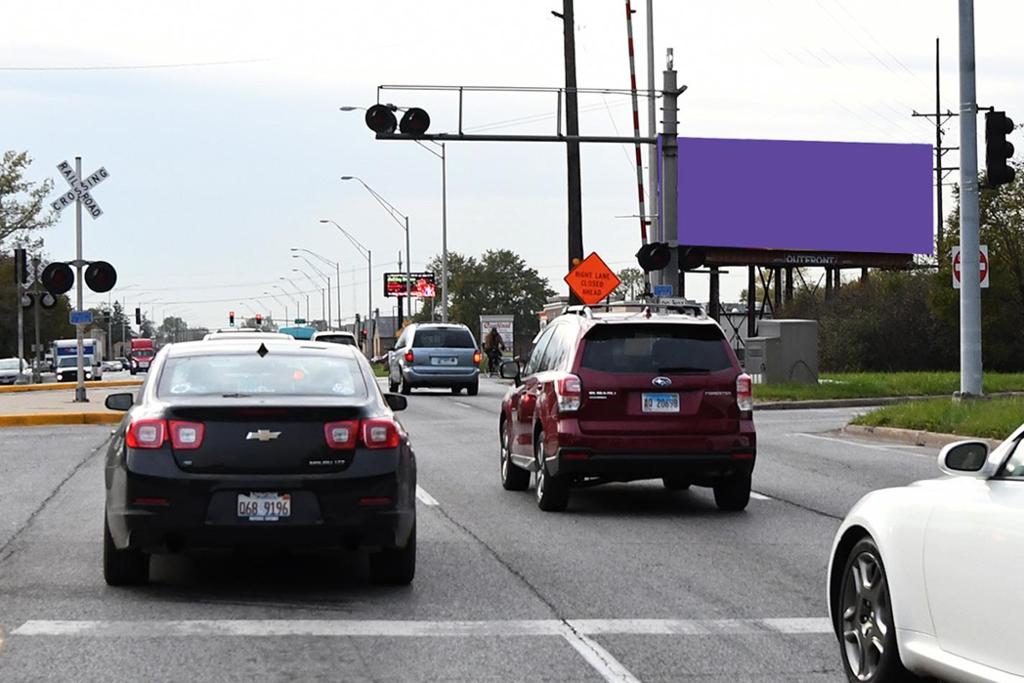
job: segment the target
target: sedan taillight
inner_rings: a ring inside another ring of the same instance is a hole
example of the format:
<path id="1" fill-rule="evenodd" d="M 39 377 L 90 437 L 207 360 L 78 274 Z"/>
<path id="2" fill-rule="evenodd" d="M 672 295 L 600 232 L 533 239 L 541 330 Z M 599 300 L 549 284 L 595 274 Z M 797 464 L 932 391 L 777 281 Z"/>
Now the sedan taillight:
<path id="1" fill-rule="evenodd" d="M 736 380 L 736 389 L 737 406 L 740 412 L 750 412 L 753 408 L 752 383 L 752 379 L 750 375 L 744 373 L 739 375 Z"/>
<path id="2" fill-rule="evenodd" d="M 124 439 L 128 447 L 138 449 L 157 449 L 163 446 L 167 438 L 167 422 L 162 419 L 141 419 L 130 422 Z"/>
<path id="3" fill-rule="evenodd" d="M 329 448 L 337 450 L 347 449 L 351 449 L 355 447 L 359 430 L 359 420 L 350 420 L 325 423 L 324 431 L 326 442 Z"/>
<path id="4" fill-rule="evenodd" d="M 559 412 L 569 412 L 576 411 L 581 407 L 582 389 L 581 379 L 576 375 L 571 374 L 555 380 L 554 386 Z"/>
<path id="5" fill-rule="evenodd" d="M 361 421 L 361 431 L 362 441 L 366 448 L 372 449 L 396 448 L 400 442 L 399 428 L 396 422 L 387 418 L 374 418 Z"/>
<path id="6" fill-rule="evenodd" d="M 190 450 L 197 449 L 201 447 L 205 431 L 205 427 L 202 423 L 172 420 L 169 423 L 170 438 L 172 443 L 172 447 L 177 450 Z"/>

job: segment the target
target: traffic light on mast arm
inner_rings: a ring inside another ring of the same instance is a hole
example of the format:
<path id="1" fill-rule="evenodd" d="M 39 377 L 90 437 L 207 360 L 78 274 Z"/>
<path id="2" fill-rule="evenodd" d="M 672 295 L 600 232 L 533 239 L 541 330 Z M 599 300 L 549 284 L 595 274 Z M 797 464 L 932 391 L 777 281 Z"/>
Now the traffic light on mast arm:
<path id="1" fill-rule="evenodd" d="M 994 189 L 1001 185 L 1012 183 L 1016 175 L 1015 169 L 1008 165 L 1008 159 L 1014 155 L 1014 147 L 1005 137 L 1014 130 L 1014 122 L 1003 111 L 991 111 L 986 113 L 985 119 L 986 159 L 986 171 L 987 187 Z"/>
<path id="2" fill-rule="evenodd" d="M 233 311 L 229 311 L 229 324 L 230 326 L 234 326 L 235 318 L 235 312 Z"/>
<path id="3" fill-rule="evenodd" d="M 16 284 L 23 285 L 27 283 L 29 275 L 28 268 L 27 249 L 19 247 L 15 249 L 15 274 Z"/>

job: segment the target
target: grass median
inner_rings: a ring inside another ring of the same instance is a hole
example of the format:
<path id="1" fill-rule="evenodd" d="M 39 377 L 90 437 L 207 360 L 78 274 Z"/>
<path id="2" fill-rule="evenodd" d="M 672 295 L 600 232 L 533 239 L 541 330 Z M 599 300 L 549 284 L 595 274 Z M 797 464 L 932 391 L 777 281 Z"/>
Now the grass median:
<path id="1" fill-rule="evenodd" d="M 813 400 L 913 396 L 951 396 L 960 386 L 959 372 L 895 372 L 891 373 L 830 373 L 822 374 L 818 385 L 783 384 L 757 385 L 754 389 L 754 397 L 758 401 Z M 1024 373 L 986 373 L 984 377 L 984 391 L 989 394 L 1014 391 L 1024 391 Z"/>
<path id="2" fill-rule="evenodd" d="M 960 402 L 947 398 L 901 403 L 883 407 L 855 418 L 851 423 L 856 425 L 899 428 L 949 434 L 996 439 L 1004 439 L 1024 422 L 1024 397 L 1001 398 Z"/>

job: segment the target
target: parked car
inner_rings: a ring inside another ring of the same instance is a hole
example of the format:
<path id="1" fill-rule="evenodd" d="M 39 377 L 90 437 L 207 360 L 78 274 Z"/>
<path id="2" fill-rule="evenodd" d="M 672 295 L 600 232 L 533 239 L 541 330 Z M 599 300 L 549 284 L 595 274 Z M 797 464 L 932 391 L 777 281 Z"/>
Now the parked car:
<path id="1" fill-rule="evenodd" d="M 681 490 L 693 485 L 712 487 L 718 508 L 735 512 L 747 507 L 756 455 L 756 437 L 752 413 L 751 378 L 743 372 L 719 325 L 697 309 L 681 313 L 624 308 L 600 312 L 585 307 L 573 308 L 547 325 L 539 334 L 525 369 L 512 360 L 501 365 L 501 375 L 516 382 L 503 400 L 498 426 L 501 482 L 506 490 L 526 490 L 535 474 L 538 506 L 547 511 L 565 510 L 572 486 L 660 478 L 669 490 Z"/>
<path id="2" fill-rule="evenodd" d="M 122 362 L 119 358 L 114 358 L 102 362 L 103 369 L 106 371 L 110 371 L 114 372 L 121 371 L 125 369 Z"/>
<path id="3" fill-rule="evenodd" d="M 31 375 L 31 370 L 29 364 L 22 360 L 16 357 L 4 358 L 0 360 L 0 385 L 11 385 L 21 383 L 25 383 Z"/>
<path id="4" fill-rule="evenodd" d="M 465 389 L 469 395 L 477 395 L 479 387 L 479 367 L 481 355 L 473 335 L 465 325 L 424 323 L 408 325 L 403 331 L 388 357 L 390 390 L 408 395 L 413 388 L 427 387 L 436 388 L 449 388 L 454 395 Z"/>
<path id="5" fill-rule="evenodd" d="M 835 536 L 827 576 L 829 612 L 841 650 L 843 666 L 850 680 L 878 682 L 911 680 L 909 674 L 959 681 L 1024 681 L 1024 652 L 1018 644 L 1019 619 L 1024 610 L 1024 596 L 1012 583 L 1024 565 L 1024 425 L 990 453 L 986 442 L 964 441 L 948 445 L 938 454 L 938 467 L 947 477 L 869 493 L 850 510 Z"/>
<path id="6" fill-rule="evenodd" d="M 346 331 L 332 330 L 316 331 L 312 337 L 312 341 L 318 341 L 322 342 L 342 344 L 346 345 L 357 346 L 357 342 L 354 334 Z"/>
<path id="7" fill-rule="evenodd" d="M 273 339 L 170 344 L 155 356 L 150 377 L 138 393 L 110 394 L 105 401 L 108 409 L 128 411 L 111 438 L 106 454 L 106 501 L 104 518 L 103 567 L 106 582 L 114 586 L 148 582 L 150 555 L 246 545 L 259 547 L 358 548 L 369 550 L 371 577 L 381 583 L 407 584 L 414 578 L 416 554 L 416 462 L 407 435 L 393 414 L 407 406 L 404 396 L 380 393 L 366 358 L 353 347 Z"/>

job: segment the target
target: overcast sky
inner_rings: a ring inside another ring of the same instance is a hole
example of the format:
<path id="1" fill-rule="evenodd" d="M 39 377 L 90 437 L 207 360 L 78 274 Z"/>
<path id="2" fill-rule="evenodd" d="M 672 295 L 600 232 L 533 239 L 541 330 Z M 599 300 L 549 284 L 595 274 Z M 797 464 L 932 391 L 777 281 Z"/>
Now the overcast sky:
<path id="1" fill-rule="evenodd" d="M 284 275 L 311 291 L 288 248 L 304 247 L 342 263 L 342 313 L 366 310 L 366 263 L 338 231 L 317 219 L 333 218 L 374 251 L 374 303 L 387 315 L 394 301 L 381 298 L 380 272 L 396 268 L 403 232 L 357 183 L 339 181 L 342 175 L 358 175 L 411 218 L 412 265 L 417 269 L 441 249 L 440 161 L 413 143 L 375 141 L 358 112 L 340 113 L 339 105 L 372 105 L 380 84 L 435 84 L 557 86 L 564 83 L 561 22 L 550 14 L 560 0 L 381 1 L 177 1 L 2 2 L 0 33 L 1 147 L 29 151 L 35 160 L 31 175 L 65 185 L 54 167 L 81 154 L 86 173 L 104 165 L 111 177 L 93 192 L 105 213 L 96 221 L 85 218 L 85 258 L 112 261 L 120 275 L 114 297 L 127 297 L 129 307 L 156 299 L 155 316 L 178 314 L 197 325 L 224 325 L 228 309 L 242 313 L 260 297 L 281 318 L 281 305 L 263 294 Z M 934 129 L 910 113 L 934 109 L 934 39 L 942 37 L 943 108 L 957 109 L 957 13 L 955 0 L 654 0 L 655 50 L 659 81 L 666 47 L 674 47 L 680 82 L 690 86 L 681 101 L 681 134 L 692 136 L 933 143 Z M 512 248 L 564 292 L 565 232 L 565 154 L 562 145 L 453 143 L 448 146 L 449 249 L 474 256 L 489 248 Z M 631 265 L 639 240 L 637 212 L 632 150 L 618 145 L 588 145 L 582 152 L 585 251 L 597 251 L 615 268 Z M 1024 5 L 1017 0 L 977 2 L 978 99 L 1024 121 L 1023 56 L 1018 47 Z M 577 0 L 577 62 L 580 87 L 629 87 L 624 0 Z M 475 95 L 466 97 L 465 126 L 499 133 L 554 132 L 554 96 Z M 588 134 L 630 134 L 631 116 L 628 97 L 581 96 L 581 130 Z M 426 107 L 433 115 L 432 131 L 454 131 L 454 100 L 446 95 L 392 91 L 383 100 Z M 52 259 L 73 259 L 75 218 L 70 210 L 44 238 Z M 641 85 L 646 82 L 645 1 L 635 0 L 635 25 Z M 746 284 L 738 271 L 723 282 L 723 299 L 735 299 Z M 870 177 L 851 189 L 851 201 L 871 202 Z M 692 277 L 687 294 L 705 300 L 705 278 Z M 311 297 L 312 314 L 319 318 L 319 292 Z M 946 140 L 958 144 L 955 120 Z M 172 68 L 92 68 L 191 65 Z"/>

